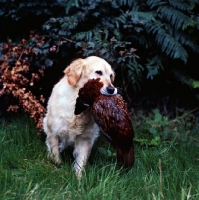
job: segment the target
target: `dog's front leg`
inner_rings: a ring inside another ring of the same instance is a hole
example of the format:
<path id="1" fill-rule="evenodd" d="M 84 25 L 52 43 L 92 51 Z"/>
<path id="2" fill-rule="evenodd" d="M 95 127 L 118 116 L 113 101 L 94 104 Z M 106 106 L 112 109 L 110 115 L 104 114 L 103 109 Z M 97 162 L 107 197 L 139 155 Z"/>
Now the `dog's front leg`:
<path id="1" fill-rule="evenodd" d="M 75 142 L 75 147 L 73 153 L 74 158 L 75 156 L 74 167 L 75 171 L 78 179 L 80 179 L 82 175 L 83 168 L 87 161 L 90 154 L 91 149 L 93 145 L 93 140 L 89 138 L 84 138 L 79 135 Z"/>
<path id="2" fill-rule="evenodd" d="M 57 163 L 58 165 L 61 164 L 60 153 L 59 154 L 59 149 L 58 144 L 59 146 L 59 141 L 57 136 L 53 136 L 52 134 L 48 134 L 46 140 L 46 144 L 48 148 L 48 157 L 54 161 L 56 165 Z"/>

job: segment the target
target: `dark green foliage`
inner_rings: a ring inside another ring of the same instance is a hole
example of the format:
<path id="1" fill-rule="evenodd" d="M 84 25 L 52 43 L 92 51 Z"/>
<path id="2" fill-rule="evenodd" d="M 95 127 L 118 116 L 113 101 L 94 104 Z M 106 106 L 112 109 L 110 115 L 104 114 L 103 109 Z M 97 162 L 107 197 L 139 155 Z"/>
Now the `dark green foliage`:
<path id="1" fill-rule="evenodd" d="M 66 9 L 66 16 L 59 18 L 52 18 L 45 23 L 43 27 L 47 30 L 50 35 L 60 44 L 60 42 L 64 45 L 72 40 L 79 52 L 84 56 L 95 55 L 101 56 L 110 62 L 114 62 L 114 67 L 117 69 L 122 67 L 129 77 L 129 83 L 138 89 L 140 84 L 140 80 L 144 80 L 144 74 L 147 74 L 146 78 L 152 78 L 157 75 L 166 68 L 175 68 L 175 66 L 166 65 L 174 60 L 183 61 L 182 66 L 188 62 L 189 54 L 193 52 L 199 53 L 198 42 L 196 36 L 197 32 L 198 22 L 197 18 L 193 17 L 194 13 L 198 6 L 198 1 L 188 1 L 184 2 L 178 1 L 173 2 L 156 0 L 140 1 L 123 0 L 117 1 L 93 1 L 95 0 L 88 1 L 78 0 L 74 1 L 70 1 L 64 1 L 64 5 Z M 138 49 L 137 56 L 129 50 L 133 48 Z M 139 70 L 139 76 L 136 75 Z M 121 54 L 125 51 L 126 54 Z M 134 59 L 139 57 L 141 59 Z"/>
<path id="2" fill-rule="evenodd" d="M 191 112 L 185 112 L 180 116 L 176 116 L 176 118 L 171 120 L 166 116 L 162 115 L 159 110 L 153 110 L 153 111 L 150 115 L 146 116 L 142 115 L 142 113 L 139 113 L 133 117 L 133 122 L 135 130 L 135 136 L 134 141 L 136 141 L 139 145 L 152 146 L 157 146 L 161 144 L 162 142 L 171 140 L 171 138 L 176 137 L 181 134 L 183 130 L 190 131 L 196 126 L 197 128 L 197 121 L 193 113 Z"/>
<path id="3" fill-rule="evenodd" d="M 0 10 L 0 16 L 10 17 L 14 20 L 19 20 L 22 18 L 28 17 L 30 14 L 39 15 L 45 14 L 50 16 L 53 15 L 54 10 L 52 9 L 56 7 L 57 8 L 61 7 L 61 1 L 57 0 L 43 1 L 44 0 L 37 1 L 27 0 L 29 1 L 24 0 L 20 1 L 16 0 L 11 0 L 13 1 L 6 1 L 0 2 L 1 5 Z"/>
<path id="4" fill-rule="evenodd" d="M 36 30 L 40 32 L 42 24 L 51 17 L 55 15 L 59 16 L 64 13 L 64 8 L 62 5 L 60 0 L 51 0 L 47 1 L 43 0 L 21 0 L 23 1 L 15 0 L 7 1 L 0 1 L 0 41 L 4 41 L 6 40 L 10 41 L 12 40 L 16 41 L 20 41 L 22 37 L 26 36 L 27 38 L 30 31 L 31 30 L 38 29 Z"/>
<path id="5" fill-rule="evenodd" d="M 12 3 L 4 2 L 0 12 L 2 16 L 10 17 L 15 20 L 25 17 L 30 9 L 31 16 L 45 16 L 46 21 L 43 25 L 43 29 L 46 40 L 51 40 L 49 48 L 54 48 L 54 52 L 57 56 L 57 62 L 61 67 L 60 60 L 63 59 L 68 63 L 72 60 L 78 57 L 93 55 L 99 56 L 107 60 L 113 67 L 117 75 L 116 80 L 118 85 L 123 85 L 127 91 L 141 91 L 147 79 L 153 80 L 157 76 L 167 76 L 165 81 L 169 81 L 174 77 L 181 82 L 189 85 L 191 79 L 198 80 L 196 76 L 197 66 L 192 60 L 196 59 L 199 53 L 199 41 L 198 37 L 199 33 L 199 0 L 172 1 L 166 0 L 162 1 L 158 0 L 96 0 L 79 0 L 35 1 L 32 0 L 21 2 L 14 0 Z M 45 64 L 50 67 L 52 63 L 46 60 Z"/>
<path id="6" fill-rule="evenodd" d="M 168 6 L 164 6 L 157 9 L 158 14 L 159 12 L 159 16 L 161 19 L 165 19 L 168 23 L 172 23 L 170 24 L 176 28 L 174 29 L 180 29 L 185 30 L 186 28 L 190 26 L 194 27 L 195 26 L 195 22 L 190 17 L 186 15 L 182 12 L 174 9 L 174 8 Z"/>

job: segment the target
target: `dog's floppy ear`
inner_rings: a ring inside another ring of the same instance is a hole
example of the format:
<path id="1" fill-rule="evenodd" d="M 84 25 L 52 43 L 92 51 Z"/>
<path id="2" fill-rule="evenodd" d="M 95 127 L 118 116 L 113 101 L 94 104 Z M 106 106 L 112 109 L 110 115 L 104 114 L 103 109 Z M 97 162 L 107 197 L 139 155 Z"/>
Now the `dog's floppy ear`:
<path id="1" fill-rule="evenodd" d="M 69 85 L 73 85 L 72 86 L 76 84 L 79 80 L 81 76 L 84 66 L 84 60 L 82 59 L 78 59 L 74 61 L 65 69 L 64 73 L 67 75 Z"/>

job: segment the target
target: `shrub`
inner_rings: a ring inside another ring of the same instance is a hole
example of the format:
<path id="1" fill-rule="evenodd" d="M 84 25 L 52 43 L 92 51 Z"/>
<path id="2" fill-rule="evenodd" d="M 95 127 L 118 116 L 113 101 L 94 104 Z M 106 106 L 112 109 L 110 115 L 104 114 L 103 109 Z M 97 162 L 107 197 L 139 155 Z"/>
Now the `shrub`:
<path id="1" fill-rule="evenodd" d="M 199 54 L 199 48 L 197 36 L 199 29 L 199 18 L 197 15 L 197 10 L 199 3 L 197 0 L 188 0 L 184 3 L 180 1 L 175 2 L 154 0 L 135 1 L 117 0 L 112 1 L 106 0 L 104 1 L 100 0 L 96 1 L 92 0 L 88 1 L 80 0 L 75 1 L 71 0 L 62 2 L 66 9 L 66 15 L 61 17 L 54 17 L 49 19 L 43 26 L 47 33 L 56 40 L 56 46 L 64 45 L 69 51 L 71 39 L 79 52 L 85 56 L 92 55 L 97 55 L 104 58 L 108 61 L 114 64 L 114 68 L 119 71 L 123 71 L 125 79 L 120 75 L 120 81 L 136 90 L 140 89 L 140 84 L 145 78 L 150 79 L 159 74 L 164 70 L 169 69 L 178 80 L 189 85 L 189 79 L 192 74 L 191 71 L 185 74 L 183 66 L 189 63 L 189 55 L 193 53 Z M 138 56 L 132 56 L 131 50 L 135 51 L 135 49 L 139 49 L 136 53 Z"/>
<path id="2" fill-rule="evenodd" d="M 22 39 L 21 44 L 7 43 L 1 44 L 0 72 L 0 82 L 1 86 L 0 91 L 0 96 L 5 95 L 6 99 L 6 102 L 8 106 L 7 111 L 17 111 L 20 109 L 30 114 L 31 117 L 36 121 L 37 127 L 41 132 L 42 129 L 42 122 L 45 111 L 43 104 L 44 103 L 44 99 L 43 95 L 37 96 L 32 92 L 35 83 L 39 80 L 41 76 L 44 76 L 44 69 L 52 65 L 52 61 L 47 57 L 49 50 L 49 42 L 44 40 L 45 38 L 34 34 L 34 32 L 31 32 L 29 41 Z"/>
<path id="3" fill-rule="evenodd" d="M 176 118 L 172 119 L 171 119 L 167 116 L 162 115 L 159 110 L 155 109 L 151 114 L 147 116 L 142 114 L 143 113 L 139 113 L 135 116 L 133 118 L 134 129 L 136 130 L 135 135 L 134 141 L 140 145 L 151 146 L 157 146 L 161 144 L 162 142 L 174 140 L 172 139 L 177 138 L 181 140 L 182 135 L 189 135 L 192 129 L 198 128 L 197 127 L 197 120 L 193 113 L 196 109 L 189 112 L 181 111 L 184 113 L 180 116 L 176 116 Z"/>

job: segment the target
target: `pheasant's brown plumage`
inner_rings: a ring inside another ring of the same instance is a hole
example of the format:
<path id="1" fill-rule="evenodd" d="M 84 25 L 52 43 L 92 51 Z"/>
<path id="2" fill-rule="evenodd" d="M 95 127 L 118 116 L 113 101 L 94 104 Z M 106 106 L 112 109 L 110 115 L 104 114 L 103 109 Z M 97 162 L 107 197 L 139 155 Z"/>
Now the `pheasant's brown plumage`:
<path id="1" fill-rule="evenodd" d="M 113 146 L 116 150 L 117 156 L 117 161 L 122 164 L 126 167 L 131 167 L 134 162 L 134 157 L 133 134 L 133 129 L 129 113 L 126 104 L 123 99 L 121 95 L 117 94 L 113 96 L 105 96 L 100 93 L 100 89 L 102 88 L 103 84 L 99 79 L 90 79 L 84 86 L 84 87 L 80 89 L 79 93 L 79 97 L 77 98 L 76 105 L 75 114 L 79 114 L 89 106 L 91 107 L 91 111 L 93 115 L 94 119 L 97 124 L 101 129 L 103 134 L 106 138 Z"/>

